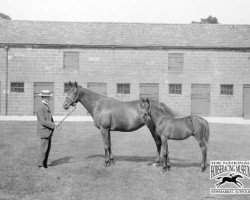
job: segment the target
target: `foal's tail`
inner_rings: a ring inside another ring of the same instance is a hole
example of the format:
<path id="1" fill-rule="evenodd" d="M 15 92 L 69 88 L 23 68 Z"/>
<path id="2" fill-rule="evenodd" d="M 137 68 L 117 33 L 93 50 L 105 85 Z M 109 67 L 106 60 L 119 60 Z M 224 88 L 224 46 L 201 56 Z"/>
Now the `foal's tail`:
<path id="1" fill-rule="evenodd" d="M 207 145 L 209 141 L 209 136 L 210 132 L 209 129 L 209 125 L 207 121 L 205 121 L 205 127 L 204 136 L 204 140 L 206 143 Z"/>

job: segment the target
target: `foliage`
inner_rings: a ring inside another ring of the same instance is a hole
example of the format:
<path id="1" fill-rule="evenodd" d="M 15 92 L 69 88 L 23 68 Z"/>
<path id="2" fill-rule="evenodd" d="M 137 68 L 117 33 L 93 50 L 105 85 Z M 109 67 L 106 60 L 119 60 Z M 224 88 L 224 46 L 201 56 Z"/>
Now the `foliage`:
<path id="1" fill-rule="evenodd" d="M 0 13 L 0 18 L 8 20 L 11 20 L 11 17 L 3 13 Z"/>
<path id="2" fill-rule="evenodd" d="M 218 24 L 219 23 L 217 18 L 210 15 L 211 16 L 209 16 L 206 18 L 202 18 L 201 17 L 200 22 L 194 21 L 190 22 L 193 24 Z"/>

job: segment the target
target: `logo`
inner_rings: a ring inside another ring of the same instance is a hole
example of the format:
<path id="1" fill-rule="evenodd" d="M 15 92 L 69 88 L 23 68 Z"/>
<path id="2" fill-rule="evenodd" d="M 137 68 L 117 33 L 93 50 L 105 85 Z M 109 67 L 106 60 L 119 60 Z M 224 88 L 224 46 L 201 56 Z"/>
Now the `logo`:
<path id="1" fill-rule="evenodd" d="M 210 189 L 210 193 L 213 194 L 250 194 L 250 188 L 245 188 L 244 185 L 243 180 L 249 181 L 250 177 L 250 161 L 210 161 L 210 179 L 216 181 L 213 188 Z"/>

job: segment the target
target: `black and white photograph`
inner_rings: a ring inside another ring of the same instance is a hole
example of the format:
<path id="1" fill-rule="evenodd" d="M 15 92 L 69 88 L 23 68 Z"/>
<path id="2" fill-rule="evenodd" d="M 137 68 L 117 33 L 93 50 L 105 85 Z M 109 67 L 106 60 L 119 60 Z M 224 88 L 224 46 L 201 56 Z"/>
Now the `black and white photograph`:
<path id="1" fill-rule="evenodd" d="M 203 200 L 235 200 L 246 200 L 250 198 L 250 0 L 244 0 L 67 0 L 0 0 L 0 200 Z"/>

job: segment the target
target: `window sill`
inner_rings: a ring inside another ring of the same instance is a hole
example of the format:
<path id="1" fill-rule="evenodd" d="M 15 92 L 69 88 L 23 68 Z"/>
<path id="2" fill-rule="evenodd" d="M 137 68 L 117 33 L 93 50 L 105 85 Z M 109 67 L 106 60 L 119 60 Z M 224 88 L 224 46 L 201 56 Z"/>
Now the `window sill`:
<path id="1" fill-rule="evenodd" d="M 220 97 L 232 98 L 234 95 L 232 95 L 220 94 Z"/>
<path id="2" fill-rule="evenodd" d="M 168 94 L 169 97 L 182 97 L 184 95 L 180 94 Z"/>
<path id="3" fill-rule="evenodd" d="M 120 94 L 116 94 L 116 96 L 126 96 L 130 95 L 130 93 L 128 94 L 118 93 Z"/>

